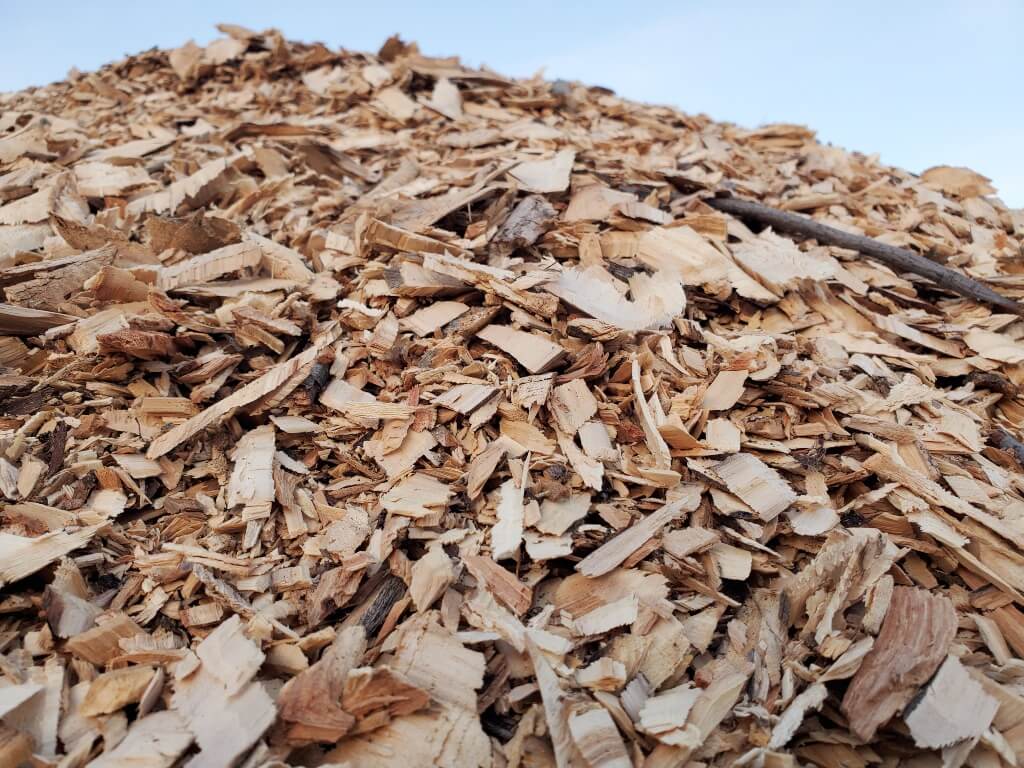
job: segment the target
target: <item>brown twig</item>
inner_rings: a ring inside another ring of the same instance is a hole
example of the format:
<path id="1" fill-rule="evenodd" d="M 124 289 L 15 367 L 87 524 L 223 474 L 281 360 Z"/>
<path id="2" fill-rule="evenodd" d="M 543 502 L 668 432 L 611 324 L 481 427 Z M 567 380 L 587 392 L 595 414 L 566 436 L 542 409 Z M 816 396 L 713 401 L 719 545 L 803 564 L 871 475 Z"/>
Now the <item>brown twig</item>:
<path id="1" fill-rule="evenodd" d="M 936 263 L 911 251 L 886 244 L 874 239 L 849 233 L 798 214 L 784 211 L 757 202 L 727 197 L 717 197 L 704 200 L 707 204 L 723 212 L 771 226 L 777 230 L 814 239 L 820 243 L 857 251 L 900 272 L 910 272 L 925 278 L 940 286 L 967 298 L 996 307 L 1007 312 L 1024 316 L 1024 305 L 998 293 L 986 285 L 961 273 Z"/>

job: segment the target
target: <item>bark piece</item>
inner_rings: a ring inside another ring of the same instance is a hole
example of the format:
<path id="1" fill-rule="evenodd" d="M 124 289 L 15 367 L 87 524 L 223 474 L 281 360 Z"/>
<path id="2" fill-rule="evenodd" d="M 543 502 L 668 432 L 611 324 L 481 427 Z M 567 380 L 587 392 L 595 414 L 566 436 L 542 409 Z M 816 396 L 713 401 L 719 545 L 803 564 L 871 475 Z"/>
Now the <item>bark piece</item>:
<path id="1" fill-rule="evenodd" d="M 492 239 L 490 245 L 491 253 L 500 257 L 507 256 L 519 248 L 524 248 L 534 244 L 554 222 L 556 217 L 556 209 L 541 195 L 529 195 L 521 200 Z"/>

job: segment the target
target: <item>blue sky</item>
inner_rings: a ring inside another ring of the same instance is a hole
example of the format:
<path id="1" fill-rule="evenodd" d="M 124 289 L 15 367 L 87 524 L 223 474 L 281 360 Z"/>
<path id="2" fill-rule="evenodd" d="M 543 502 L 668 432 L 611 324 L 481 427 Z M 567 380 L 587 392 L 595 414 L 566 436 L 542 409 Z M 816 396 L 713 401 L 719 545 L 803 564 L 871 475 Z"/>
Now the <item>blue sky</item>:
<path id="1" fill-rule="evenodd" d="M 848 3 L 804 0 L 675 0 L 560 2 L 553 0 L 310 2 L 279 0 L 177 0 L 173 3 L 51 0 L 43 4 L 0 0 L 6 35 L 0 50 L 0 92 L 62 79 L 72 65 L 85 70 L 152 46 L 174 47 L 191 38 L 203 44 L 217 35 L 214 24 L 224 20 L 260 29 L 275 25 L 292 38 L 359 50 L 375 49 L 392 32 L 417 41 L 426 54 L 459 56 L 472 65 L 484 63 L 506 74 L 527 75 L 543 68 L 547 75 L 607 86 L 629 98 L 664 104 L 749 126 L 772 122 L 798 122 L 816 129 L 821 139 L 851 149 L 880 154 L 884 161 L 918 172 L 935 164 L 966 165 L 991 177 L 1007 204 L 1024 208 L 1024 11 L 1024 0 L 862 0 Z"/>

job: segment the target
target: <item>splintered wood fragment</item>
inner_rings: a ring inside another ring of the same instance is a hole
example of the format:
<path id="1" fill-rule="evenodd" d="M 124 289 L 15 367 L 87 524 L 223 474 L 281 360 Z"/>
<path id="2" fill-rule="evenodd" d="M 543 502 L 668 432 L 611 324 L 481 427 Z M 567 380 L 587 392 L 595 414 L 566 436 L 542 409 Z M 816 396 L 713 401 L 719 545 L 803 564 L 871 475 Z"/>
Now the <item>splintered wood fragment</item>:
<path id="1" fill-rule="evenodd" d="M 409 588 L 409 594 L 417 611 L 425 611 L 435 602 L 454 580 L 455 575 L 452 561 L 441 546 L 437 545 L 431 547 L 427 554 L 415 562 L 411 570 L 411 580 Z"/>
<path id="2" fill-rule="evenodd" d="M 701 488 L 696 485 L 689 485 L 682 488 L 678 497 L 645 517 L 599 547 L 576 565 L 576 570 L 588 577 L 595 578 L 608 573 L 619 566 L 632 554 L 670 522 L 696 509 L 700 502 Z"/>
<path id="3" fill-rule="evenodd" d="M 315 274 L 306 264 L 302 256 L 294 250 L 272 240 L 252 232 L 248 232 L 244 235 L 249 242 L 257 246 L 265 272 L 269 274 L 272 278 L 293 280 L 301 285 L 305 285 L 314 279 Z"/>
<path id="4" fill-rule="evenodd" d="M 172 183 L 163 189 L 134 199 L 128 206 L 128 211 L 135 215 L 151 212 L 160 213 L 167 211 L 174 213 L 182 203 L 199 195 L 207 186 L 212 184 L 225 173 L 232 164 L 242 157 L 241 153 L 227 157 L 218 157 L 207 162 L 192 174 Z"/>
<path id="5" fill-rule="evenodd" d="M 568 498 L 561 500 L 545 499 L 542 503 L 540 509 L 540 518 L 535 527 L 541 532 L 553 535 L 560 535 L 564 533 L 577 522 L 585 517 L 590 512 L 591 494 L 571 494 Z"/>
<path id="6" fill-rule="evenodd" d="M 701 690 L 688 683 L 661 692 L 646 699 L 639 713 L 639 727 L 663 743 L 670 744 L 680 741 L 684 743 L 688 735 L 685 731 L 686 722 L 691 709 L 701 695 Z"/>
<path id="7" fill-rule="evenodd" d="M 1024 533 L 1018 531 L 1004 520 L 980 509 L 943 488 L 925 475 L 897 462 L 889 456 L 877 452 L 863 463 L 864 468 L 876 474 L 883 479 L 898 483 L 927 501 L 955 512 L 980 523 L 1019 547 L 1024 547 Z"/>
<path id="8" fill-rule="evenodd" d="M 537 317 L 550 317 L 556 313 L 558 306 L 557 298 L 547 293 L 527 290 L 549 279 L 545 273 L 528 274 L 513 282 L 515 274 L 510 271 L 488 266 L 445 254 L 425 254 L 424 259 L 424 266 L 438 272 L 467 282 L 486 292 L 518 306 Z"/>
<path id="9" fill-rule="evenodd" d="M 378 455 L 374 457 L 377 462 L 385 471 L 389 478 L 398 477 L 414 467 L 419 459 L 432 449 L 437 443 L 436 439 L 431 432 L 425 430 L 420 432 L 410 430 L 406 434 L 398 448 L 382 456 Z"/>
<path id="10" fill-rule="evenodd" d="M 574 634 L 586 637 L 605 633 L 617 627 L 629 625 L 636 621 L 640 604 L 636 595 L 629 595 L 589 611 L 585 615 L 573 619 L 573 628 Z"/>
<path id="11" fill-rule="evenodd" d="M 62 660 L 51 657 L 44 665 L 32 666 L 27 669 L 25 675 L 28 682 L 40 686 L 41 690 L 4 716 L 4 724 L 27 735 L 33 743 L 33 753 L 53 759 L 58 753 L 58 732 L 65 686 L 65 667 Z"/>
<path id="12" fill-rule="evenodd" d="M 991 444 L 1000 449 L 1010 452 L 1021 466 L 1024 467 L 1024 444 L 1004 429 L 1000 428 L 989 431 L 988 438 Z"/>
<path id="13" fill-rule="evenodd" d="M 382 420 L 389 421 L 401 421 L 410 418 L 415 411 L 411 406 L 401 403 L 392 403 L 377 401 L 370 396 L 370 400 L 362 401 L 349 401 L 343 403 L 336 409 L 357 422 Z M 336 390 L 326 397 L 331 400 Z M 326 400 L 321 401 L 326 404 Z"/>
<path id="14" fill-rule="evenodd" d="M 35 308 L 23 307 L 5 303 L 0 303 L 0 333 L 18 336 L 31 336 L 40 334 L 50 329 L 69 324 L 77 320 L 76 316 Z"/>
<path id="15" fill-rule="evenodd" d="M 256 267 L 261 263 L 262 253 L 257 245 L 250 243 L 236 243 L 190 258 L 168 267 L 162 267 L 158 274 L 157 287 L 166 291 L 185 286 L 206 283 L 224 275 L 246 269 Z"/>
<path id="16" fill-rule="evenodd" d="M 66 299 L 82 290 L 85 282 L 102 268 L 111 265 L 117 252 L 113 245 L 104 247 L 75 256 L 23 265 L 0 270 L 0 281 L 8 302 L 41 310 L 59 310 Z"/>
<path id="17" fill-rule="evenodd" d="M 112 749 L 98 756 L 88 764 L 93 768 L 132 768 L 143 764 L 149 768 L 171 768 L 193 742 L 193 736 L 181 715 L 175 710 L 162 710 L 147 715 L 133 722 L 121 741 Z"/>
<path id="18" fill-rule="evenodd" d="M 275 487 L 273 475 L 273 467 L 275 448 L 275 430 L 273 425 L 264 425 L 248 432 L 239 440 L 235 450 L 235 463 L 229 482 L 226 502 L 229 508 L 243 506 L 243 519 L 249 520 L 269 517 L 272 504 L 275 498 Z"/>
<path id="19" fill-rule="evenodd" d="M 419 264 L 407 261 L 385 272 L 384 277 L 389 288 L 394 291 L 396 296 L 453 296 L 466 290 L 466 286 L 458 281 L 424 268 Z M 365 236 L 370 243 L 403 252 L 434 253 L 442 253 L 453 248 L 438 240 L 374 219 L 367 228 Z"/>
<path id="20" fill-rule="evenodd" d="M 793 242 L 770 231 L 763 231 L 757 237 L 731 245 L 730 250 L 737 263 L 780 298 L 788 291 L 799 287 L 802 281 L 822 282 L 838 278 L 842 268 L 837 261 L 830 256 L 812 251 L 801 251 Z"/>
<path id="21" fill-rule="evenodd" d="M 632 363 L 631 378 L 634 407 L 643 430 L 647 446 L 654 460 L 655 468 L 668 469 L 671 465 L 671 455 L 665 440 L 659 431 L 650 407 L 644 396 L 641 383 L 639 363 L 635 358 Z"/>
<path id="22" fill-rule="evenodd" d="M 114 454 L 113 458 L 117 464 L 129 474 L 133 479 L 143 479 L 151 477 L 156 477 L 162 474 L 164 470 L 160 463 L 154 460 L 148 459 L 143 454 Z"/>
<path id="23" fill-rule="evenodd" d="M 729 580 L 744 581 L 750 576 L 752 567 L 752 556 L 749 551 L 727 544 L 720 542 L 715 544 L 710 548 L 709 555 L 717 567 L 721 578 Z"/>
<path id="24" fill-rule="evenodd" d="M 731 712 L 750 676 L 750 664 L 743 670 L 722 669 L 700 695 L 693 704 L 683 732 L 677 744 L 661 743 L 651 754 L 648 761 L 653 765 L 685 765 L 694 751 L 699 749 L 727 715 Z"/>
<path id="25" fill-rule="evenodd" d="M 244 406 L 273 391 L 305 366 L 314 362 L 321 349 L 334 341 L 341 331 L 336 325 L 332 330 L 322 334 L 313 345 L 292 359 L 278 364 L 262 375 L 183 423 L 162 434 L 151 442 L 146 454 L 147 458 L 154 459 L 159 458 L 204 429 L 214 424 L 237 408 Z"/>
<path id="26" fill-rule="evenodd" d="M 307 619 L 311 626 L 317 626 L 335 612 L 345 607 L 356 594 L 362 579 L 362 569 L 353 570 L 342 565 L 328 570 L 320 574 L 314 589 L 307 593 L 306 608 Z"/>
<path id="27" fill-rule="evenodd" d="M 270 419 L 279 430 L 286 434 L 306 434 L 318 432 L 320 428 L 316 422 L 301 416 L 283 415 L 285 416 L 275 416 L 271 415 Z"/>
<path id="28" fill-rule="evenodd" d="M 33 741 L 27 734 L 7 725 L 0 725 L 0 764 L 14 766 L 19 766 L 27 763 L 32 754 L 33 746 Z"/>
<path id="29" fill-rule="evenodd" d="M 525 489 L 512 478 L 502 484 L 498 490 L 497 523 L 491 528 L 491 547 L 493 560 L 498 561 L 516 556 L 523 538 L 524 518 L 523 500 Z"/>
<path id="30" fill-rule="evenodd" d="M 36 572 L 88 543 L 107 524 L 101 523 L 96 525 L 71 531 L 53 531 L 34 538 L 25 537 L 7 533 L 0 533 L 0 587 L 17 581 Z"/>
<path id="31" fill-rule="evenodd" d="M 86 696 L 79 708 L 79 713 L 84 716 L 95 716 L 113 713 L 132 703 L 138 702 L 147 688 L 155 673 L 155 668 L 148 666 L 137 666 L 108 672 L 91 681 Z"/>
<path id="32" fill-rule="evenodd" d="M 412 684 L 387 667 L 362 667 L 349 671 L 342 696 L 346 710 L 356 717 L 359 731 L 363 732 L 386 725 L 393 718 L 409 715 L 426 707 L 430 702 L 430 696 L 426 691 Z"/>
<path id="33" fill-rule="evenodd" d="M 141 627 L 127 615 L 119 611 L 113 611 L 96 617 L 95 626 L 70 638 L 65 645 L 70 653 L 76 657 L 98 666 L 104 665 L 122 653 L 120 642 L 124 640 L 145 634 Z"/>
<path id="34" fill-rule="evenodd" d="M 524 449 L 506 436 L 500 436 L 499 438 L 491 442 L 481 451 L 474 458 L 467 468 L 465 479 L 467 496 L 471 499 L 477 498 L 496 469 L 499 462 L 507 455 L 521 456 Z"/>
<path id="35" fill-rule="evenodd" d="M 429 768 L 433 766 L 466 766 L 472 768 L 485 768 L 491 764 L 491 746 L 487 736 L 480 727 L 476 713 L 464 709 L 440 707 L 393 719 L 384 726 L 365 734 L 345 739 L 325 756 L 331 765 L 374 766 L 381 768 Z"/>
<path id="36" fill-rule="evenodd" d="M 89 595 L 84 589 L 77 593 L 61 588 L 56 578 L 44 594 L 43 606 L 46 611 L 47 622 L 56 637 L 69 638 L 81 634 L 94 626 L 98 617 L 103 613 L 102 609 L 85 599 L 82 594 Z M 65 561 L 58 568 L 58 575 L 63 565 L 71 561 Z"/>
<path id="37" fill-rule="evenodd" d="M 4 717 L 13 712 L 30 699 L 43 691 L 43 685 L 33 682 L 28 682 L 19 684 L 14 684 L 0 688 L 0 717 Z"/>
<path id="38" fill-rule="evenodd" d="M 791 740 L 808 712 L 820 709 L 829 694 L 827 687 L 819 682 L 809 686 L 797 696 L 793 700 L 782 714 L 772 731 L 771 738 L 768 746 L 772 749 L 781 749 Z"/>
<path id="39" fill-rule="evenodd" d="M 380 498 L 381 507 L 392 513 L 412 518 L 417 518 L 433 514 L 445 508 L 453 492 L 448 485 L 433 477 L 422 473 L 413 473 L 397 483 Z"/>
<path id="40" fill-rule="evenodd" d="M 519 617 L 528 611 L 533 601 L 532 589 L 526 584 L 522 582 L 510 571 L 496 563 L 493 559 L 478 555 L 463 558 L 463 563 L 479 584 L 491 592 L 497 601 L 503 604 Z"/>
<path id="41" fill-rule="evenodd" d="M 711 450 L 722 453 L 738 453 L 741 448 L 741 432 L 730 420 L 718 418 L 709 420 L 705 429 L 704 446 Z"/>
<path id="42" fill-rule="evenodd" d="M 554 751 L 555 762 L 558 768 L 569 768 L 578 762 L 578 749 L 573 739 L 569 725 L 569 708 L 560 679 L 535 643 L 528 636 L 526 645 L 540 692 L 549 733 Z"/>
<path id="43" fill-rule="evenodd" d="M 433 700 L 449 707 L 476 711 L 477 690 L 483 685 L 485 660 L 482 654 L 467 648 L 451 633 L 440 626 L 433 616 L 429 614 L 418 614 L 403 625 L 391 667 L 408 678 L 412 683 L 429 692 Z"/>
<path id="44" fill-rule="evenodd" d="M 911 587 L 896 587 L 878 637 L 852 680 L 842 700 L 841 709 L 849 719 L 851 731 L 864 741 L 871 741 L 879 727 L 904 708 L 944 660 L 957 628 L 957 619 L 952 604 L 947 598 Z"/>
<path id="45" fill-rule="evenodd" d="M 743 393 L 748 374 L 747 370 L 725 370 L 719 372 L 706 391 L 701 402 L 701 407 L 710 411 L 717 411 L 728 410 L 736 404 Z"/>
<path id="46" fill-rule="evenodd" d="M 434 399 L 432 405 L 441 406 L 465 415 L 470 413 L 492 397 L 498 391 L 495 387 L 483 384 L 462 383 L 454 386 Z"/>
<path id="47" fill-rule="evenodd" d="M 533 405 L 541 405 L 545 404 L 550 394 L 554 380 L 554 374 L 549 373 L 533 376 L 525 376 L 515 380 L 512 392 L 512 403 L 520 407 L 527 408 Z"/>
<path id="48" fill-rule="evenodd" d="M 371 393 L 362 391 L 343 379 L 336 377 L 329 382 L 320 395 L 319 402 L 338 411 L 345 412 L 353 404 L 365 404 L 378 402 Z M 375 426 L 376 417 L 370 417 L 373 421 L 366 426 Z"/>
<path id="49" fill-rule="evenodd" d="M 613 444 L 607 428 L 601 421 L 588 421 L 579 427 L 578 432 L 583 451 L 589 458 L 603 462 L 616 462 L 619 457 L 619 451 Z"/>
<path id="50" fill-rule="evenodd" d="M 779 473 L 751 454 L 739 453 L 709 467 L 710 474 L 723 483 L 729 491 L 735 494 L 753 509 L 763 521 L 773 520 L 796 500 L 797 494 Z"/>
<path id="51" fill-rule="evenodd" d="M 999 708 L 998 700 L 987 694 L 985 690 L 968 672 L 957 657 L 949 655 L 929 683 L 923 694 L 904 714 L 904 719 L 917 746 L 929 749 L 939 749 L 963 740 L 980 738 L 988 729 Z"/>
<path id="52" fill-rule="evenodd" d="M 350 669 L 357 667 L 365 650 L 366 642 L 364 628 L 357 625 L 340 631 L 333 642 L 323 653 L 318 661 L 286 682 L 278 697 L 277 703 L 280 718 L 286 723 L 288 740 L 298 743 L 335 743 L 355 725 L 355 718 L 339 704 Z"/>
<path id="53" fill-rule="evenodd" d="M 196 653 L 201 662 L 199 669 L 186 677 L 176 680 L 171 701 L 174 708 L 185 717 L 200 750 L 187 764 L 192 768 L 210 768 L 232 764 L 261 737 L 277 717 L 277 709 L 262 684 L 252 680 L 265 657 L 256 644 L 244 635 L 239 617 L 234 616 L 219 626 L 198 645 Z"/>
<path id="54" fill-rule="evenodd" d="M 572 381 L 554 388 L 548 400 L 548 408 L 560 430 L 570 436 L 575 435 L 580 426 L 591 419 L 597 411 L 598 404 L 586 383 L 581 379 L 573 379 Z"/>
<path id="55" fill-rule="evenodd" d="M 190 570 L 205 587 L 208 595 L 227 606 L 234 612 L 246 618 L 251 618 L 255 612 L 254 608 L 232 584 L 215 575 L 212 570 L 198 562 L 193 562 Z"/>
<path id="56" fill-rule="evenodd" d="M 423 308 L 402 319 L 402 325 L 420 337 L 428 336 L 469 311 L 470 307 L 460 302 L 454 301 L 440 301 Z"/>
<path id="57" fill-rule="evenodd" d="M 613 719 L 606 709 L 598 707 L 582 713 L 576 712 L 568 717 L 568 727 L 575 745 L 586 764 L 592 768 L 631 768 L 632 762 Z"/>
<path id="58" fill-rule="evenodd" d="M 271 586 L 274 592 L 286 592 L 290 590 L 300 589 L 305 590 L 312 586 L 312 581 L 308 566 L 301 564 L 292 567 L 284 568 L 279 568 L 271 574 Z"/>
<path id="59" fill-rule="evenodd" d="M 760 222 L 778 230 L 814 239 L 820 243 L 856 251 L 885 264 L 898 272 L 910 272 L 924 277 L 939 286 L 963 296 L 1017 315 L 1024 315 L 1024 306 L 960 272 L 951 269 L 911 251 L 893 246 L 874 239 L 849 233 L 798 214 L 779 210 L 754 201 L 723 197 L 704 200 L 708 205 L 735 216 Z"/>
<path id="60" fill-rule="evenodd" d="M 610 280 L 610 275 L 602 268 L 591 266 L 584 268 L 563 269 L 555 280 L 546 285 L 546 289 L 570 305 L 603 322 L 625 331 L 655 330 L 668 327 L 674 318 L 682 315 L 686 305 L 686 296 L 682 283 L 672 274 L 659 272 L 652 276 L 638 273 L 629 279 L 632 301 L 621 294 Z"/>
<path id="61" fill-rule="evenodd" d="M 562 192 L 568 188 L 573 164 L 577 153 L 572 150 L 561 150 L 549 159 L 535 160 L 522 162 L 508 172 L 525 191 L 540 193 Z"/>
<path id="62" fill-rule="evenodd" d="M 666 533 L 662 539 L 662 545 L 665 551 L 675 557 L 682 558 L 709 549 L 719 541 L 719 535 L 715 530 L 697 527 L 688 527 L 673 530 Z"/>
<path id="63" fill-rule="evenodd" d="M 506 326 L 491 324 L 477 332 L 478 337 L 492 344 L 513 357 L 532 374 L 543 373 L 558 365 L 567 353 L 564 348 L 542 337 Z"/>
<path id="64" fill-rule="evenodd" d="M 516 250 L 532 245 L 553 225 L 557 215 L 555 208 L 541 195 L 528 195 L 519 202 L 491 240 L 490 245 L 491 253 L 499 257 L 508 256 Z"/>

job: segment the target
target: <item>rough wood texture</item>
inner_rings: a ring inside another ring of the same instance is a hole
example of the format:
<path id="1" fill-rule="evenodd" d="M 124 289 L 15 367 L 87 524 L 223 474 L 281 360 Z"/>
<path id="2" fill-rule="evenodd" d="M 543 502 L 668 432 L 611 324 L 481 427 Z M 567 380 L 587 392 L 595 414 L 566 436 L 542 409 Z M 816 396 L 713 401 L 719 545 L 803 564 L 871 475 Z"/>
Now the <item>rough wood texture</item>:
<path id="1" fill-rule="evenodd" d="M 850 251 L 844 245 L 916 251 L 1015 300 L 1023 296 L 1024 213 L 1003 206 L 986 179 L 966 168 L 935 167 L 918 176 L 818 142 L 808 129 L 784 124 L 752 130 L 626 100 L 580 83 L 509 79 L 391 38 L 375 53 L 356 53 L 222 24 L 220 40 L 145 53 L 0 100 L 0 766 L 73 768 L 392 768 L 930 766 L 1000 768 L 1024 764 L 1024 470 L 1024 332 L 1017 316 Z M 727 188 L 827 231 L 754 226 L 749 203 L 712 197 Z M 832 228 L 861 233 L 874 245 L 836 238 Z"/>
<path id="2" fill-rule="evenodd" d="M 851 731 L 866 742 L 873 738 L 878 728 L 909 703 L 917 691 L 932 675 L 946 656 L 956 631 L 956 613 L 948 599 L 912 587 L 896 587 L 893 592 L 891 602 L 875 643 L 851 681 L 842 702 L 842 709 L 849 719 Z"/>

